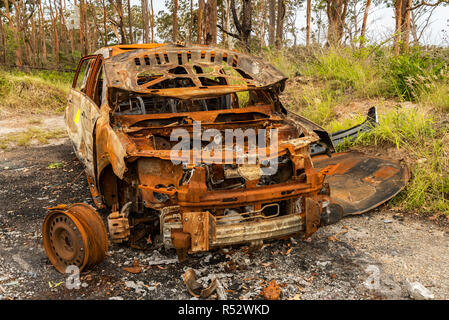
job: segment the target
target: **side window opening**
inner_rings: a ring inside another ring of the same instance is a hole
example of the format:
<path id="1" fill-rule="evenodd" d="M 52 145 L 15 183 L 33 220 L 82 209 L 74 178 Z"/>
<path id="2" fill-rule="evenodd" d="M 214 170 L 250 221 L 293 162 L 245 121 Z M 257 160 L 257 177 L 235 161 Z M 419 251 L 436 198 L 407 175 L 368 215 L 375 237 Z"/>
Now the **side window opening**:
<path id="1" fill-rule="evenodd" d="M 73 84 L 73 88 L 85 94 L 94 101 L 97 106 L 101 106 L 103 91 L 103 66 L 96 67 L 97 56 L 90 56 L 92 57 L 85 58 L 80 64 Z M 102 63 L 101 59 L 99 63 Z"/>
<path id="2" fill-rule="evenodd" d="M 92 99 L 99 107 L 102 103 L 102 99 L 103 83 L 103 67 L 102 65 L 99 69 L 97 76 L 97 80 L 96 81 L 94 90 L 93 99 Z"/>
<path id="3" fill-rule="evenodd" d="M 82 61 L 78 71 L 76 81 L 73 86 L 73 88 L 78 90 L 84 93 L 86 93 L 87 89 L 87 85 L 88 81 L 93 65 L 95 61 L 95 57 L 92 57 L 92 58 Z"/>

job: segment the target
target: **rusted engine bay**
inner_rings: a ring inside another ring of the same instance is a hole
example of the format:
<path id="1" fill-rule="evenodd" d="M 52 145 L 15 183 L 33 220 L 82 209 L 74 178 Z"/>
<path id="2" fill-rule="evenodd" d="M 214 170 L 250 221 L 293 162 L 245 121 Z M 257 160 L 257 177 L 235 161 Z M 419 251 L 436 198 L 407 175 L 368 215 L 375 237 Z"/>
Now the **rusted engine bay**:
<path id="1" fill-rule="evenodd" d="M 74 81 L 66 111 L 67 129 L 77 155 L 85 165 L 92 196 L 97 207 L 109 211 L 108 224 L 110 240 L 117 243 L 126 242 L 135 246 L 140 239 L 147 239 L 147 243 L 161 242 L 168 248 L 175 248 L 181 261 L 190 253 L 229 245 L 246 243 L 256 247 L 261 246 L 264 240 L 277 239 L 298 235 L 309 238 L 321 225 L 338 221 L 345 213 L 345 204 L 331 197 L 333 191 L 326 178 L 339 171 L 340 163 L 326 160 L 335 152 L 331 137 L 325 130 L 308 120 L 285 109 L 279 100 L 279 95 L 285 87 L 286 76 L 261 59 L 234 51 L 200 46 L 187 47 L 153 44 L 104 48 L 83 61 L 88 63 L 81 88 L 77 89 L 82 61 Z M 84 206 L 80 214 L 73 205 L 61 219 L 53 213 L 48 226 L 44 223 L 44 244 L 51 261 L 60 271 L 72 264 L 84 267 L 88 262 L 101 260 L 100 248 L 107 250 L 103 240 L 96 250 L 86 250 L 97 236 L 88 233 L 90 229 L 100 230 L 98 237 L 104 240 L 105 234 L 98 218 L 92 219 Z M 243 149 L 236 148 L 236 141 L 232 140 L 231 154 L 224 138 L 230 131 L 244 133 L 251 129 L 257 134 L 259 157 L 255 163 L 247 161 L 252 151 L 249 137 L 243 137 Z M 374 172 L 392 172 L 381 177 L 400 177 L 392 193 L 377 200 L 376 205 L 389 199 L 403 187 L 402 181 L 408 178 L 409 171 L 392 162 L 386 170 L 384 164 L 372 164 Z M 173 151 L 182 143 L 174 137 L 176 130 L 183 130 L 184 152 Z M 322 154 L 318 165 L 314 165 L 312 154 Z M 275 173 L 267 170 L 272 161 L 276 162 Z M 363 212 L 368 204 L 362 204 L 366 207 L 356 208 L 353 213 Z M 70 231 L 75 224 L 79 234 Z M 91 215 L 96 215 L 95 209 L 91 208 Z M 65 212 L 58 206 L 58 214 Z"/>

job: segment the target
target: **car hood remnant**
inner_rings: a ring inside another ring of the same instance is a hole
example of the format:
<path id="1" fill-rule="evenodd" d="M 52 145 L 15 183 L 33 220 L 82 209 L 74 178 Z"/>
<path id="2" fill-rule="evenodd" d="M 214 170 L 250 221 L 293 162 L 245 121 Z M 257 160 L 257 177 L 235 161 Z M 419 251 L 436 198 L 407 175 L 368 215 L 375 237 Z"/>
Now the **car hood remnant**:
<path id="1" fill-rule="evenodd" d="M 176 46 L 165 46 L 161 48 L 156 48 L 147 50 L 141 49 L 120 54 L 105 61 L 105 70 L 108 87 L 143 93 L 150 93 L 155 96 L 162 96 L 183 99 L 190 99 L 196 97 L 204 97 L 227 93 L 272 87 L 276 85 L 283 88 L 287 78 L 270 64 L 266 64 L 261 58 L 256 58 L 236 51 L 200 46 L 195 46 L 187 48 Z M 176 79 L 176 85 L 172 80 Z"/>
<path id="2" fill-rule="evenodd" d="M 107 221 L 110 241 L 140 247 L 159 245 L 176 249 L 179 260 L 185 260 L 188 254 L 236 244 L 248 244 L 254 248 L 260 248 L 266 240 L 297 236 L 308 238 L 322 226 L 337 221 L 346 215 L 362 213 L 387 201 L 404 187 L 409 177 L 408 169 L 399 162 L 353 153 L 335 154 L 335 146 L 378 124 L 376 109 L 371 109 L 366 122 L 351 129 L 331 134 L 311 121 L 286 109 L 278 99 L 287 78 L 279 71 L 261 59 L 231 50 L 197 45 L 189 47 L 159 44 L 123 45 L 105 48 L 81 60 L 70 91 L 65 115 L 67 130 L 77 156 L 84 165 L 88 182 L 95 205 L 109 213 Z M 43 231 L 44 244 L 51 261 L 61 273 L 68 264 L 87 269 L 97 264 L 106 256 L 105 227 L 94 208 L 77 204 L 52 209 L 44 222 Z M 216 285 L 203 289 L 195 281 L 194 274 L 190 273 L 185 280 L 193 296 L 206 296 Z"/>

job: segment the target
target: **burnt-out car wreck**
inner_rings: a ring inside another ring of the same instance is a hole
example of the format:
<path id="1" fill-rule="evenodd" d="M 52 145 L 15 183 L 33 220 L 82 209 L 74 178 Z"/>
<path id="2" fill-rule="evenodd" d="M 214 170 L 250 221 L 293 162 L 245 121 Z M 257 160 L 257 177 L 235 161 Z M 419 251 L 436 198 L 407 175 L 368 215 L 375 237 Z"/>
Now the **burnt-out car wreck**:
<path id="1" fill-rule="evenodd" d="M 294 236 L 310 237 L 320 226 L 335 222 L 346 215 L 366 212 L 390 199 L 404 187 L 409 177 L 408 169 L 399 162 L 355 153 L 335 153 L 335 145 L 377 124 L 376 110 L 372 108 L 366 122 L 349 130 L 331 134 L 312 122 L 286 109 L 278 99 L 287 79 L 283 74 L 261 59 L 234 51 L 202 46 L 183 46 L 156 44 L 108 47 L 81 60 L 69 96 L 65 115 L 68 133 L 78 158 L 84 165 L 93 200 L 98 209 L 107 213 L 107 228 L 98 211 L 85 204 L 61 205 L 50 210 L 43 224 L 43 241 L 48 257 L 57 269 L 63 273 L 70 264 L 85 269 L 96 265 L 105 258 L 108 248 L 108 229 L 111 242 L 135 245 L 143 238 L 147 246 L 159 244 L 176 249 L 180 260 L 186 259 L 187 254 L 237 244 L 260 247 L 265 240 L 286 238 Z"/>

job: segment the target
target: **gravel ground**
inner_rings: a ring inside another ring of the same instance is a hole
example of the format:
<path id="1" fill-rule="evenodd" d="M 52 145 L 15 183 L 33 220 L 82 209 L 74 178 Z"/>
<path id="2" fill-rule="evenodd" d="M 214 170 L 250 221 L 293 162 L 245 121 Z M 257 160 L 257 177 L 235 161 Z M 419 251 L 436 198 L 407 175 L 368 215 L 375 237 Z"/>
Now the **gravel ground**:
<path id="1" fill-rule="evenodd" d="M 449 274 L 446 269 L 449 264 L 449 221 L 445 218 L 432 219 L 403 212 L 392 211 L 383 207 L 364 215 L 346 218 L 334 225 L 322 228 L 308 241 L 293 239 L 267 242 L 261 251 L 249 252 L 247 247 L 234 247 L 190 256 L 186 262 L 178 263 L 174 251 L 150 248 L 143 250 L 132 249 L 122 245 L 111 245 L 107 259 L 93 270 L 81 275 L 79 289 L 68 289 L 67 284 L 71 278 L 56 271 L 47 258 L 42 245 L 41 226 L 47 207 L 63 203 L 85 202 L 92 204 L 87 184 L 80 164 L 76 159 L 68 141 L 60 145 L 41 147 L 19 148 L 0 152 L 0 299 L 192 299 L 183 282 L 183 273 L 190 268 L 194 268 L 200 283 L 206 286 L 216 277 L 221 284 L 227 299 L 263 299 L 259 291 L 274 279 L 281 289 L 281 299 L 410 299 L 405 280 L 421 282 L 437 299 L 449 299 Z M 142 272 L 133 274 L 122 269 L 133 265 L 136 260 L 142 268 Z M 48 169 L 49 163 L 62 163 L 62 168 Z M 218 299 L 216 292 L 208 299 Z"/>

